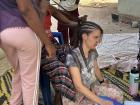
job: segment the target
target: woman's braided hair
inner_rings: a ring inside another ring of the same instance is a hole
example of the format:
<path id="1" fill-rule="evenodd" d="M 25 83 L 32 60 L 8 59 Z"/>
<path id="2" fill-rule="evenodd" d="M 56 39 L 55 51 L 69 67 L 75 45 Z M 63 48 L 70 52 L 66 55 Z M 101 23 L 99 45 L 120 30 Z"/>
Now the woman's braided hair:
<path id="1" fill-rule="evenodd" d="M 103 29 L 97 24 L 93 22 L 89 21 L 84 21 L 86 22 L 82 22 L 79 26 L 78 33 L 77 37 L 78 37 L 77 39 L 77 43 L 76 47 L 80 44 L 82 43 L 82 37 L 83 33 L 86 33 L 87 35 L 95 30 L 100 30 L 101 34 L 101 38 L 102 40 L 103 33 Z"/>

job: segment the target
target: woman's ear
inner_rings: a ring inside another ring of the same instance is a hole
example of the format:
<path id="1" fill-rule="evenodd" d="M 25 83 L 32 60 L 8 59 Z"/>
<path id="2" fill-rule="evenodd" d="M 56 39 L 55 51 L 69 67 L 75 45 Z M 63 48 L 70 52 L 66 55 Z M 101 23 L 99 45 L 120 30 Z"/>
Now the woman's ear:
<path id="1" fill-rule="evenodd" d="M 87 35 L 88 34 L 84 33 L 82 35 L 82 40 L 86 40 L 87 39 Z"/>

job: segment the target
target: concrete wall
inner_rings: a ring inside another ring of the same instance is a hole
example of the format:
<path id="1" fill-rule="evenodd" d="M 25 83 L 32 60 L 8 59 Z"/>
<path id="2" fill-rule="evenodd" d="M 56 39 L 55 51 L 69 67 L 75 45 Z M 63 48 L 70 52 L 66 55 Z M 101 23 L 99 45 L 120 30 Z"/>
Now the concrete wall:
<path id="1" fill-rule="evenodd" d="M 132 16 L 139 17 L 140 17 L 140 0 L 118 0 L 118 13 Z"/>

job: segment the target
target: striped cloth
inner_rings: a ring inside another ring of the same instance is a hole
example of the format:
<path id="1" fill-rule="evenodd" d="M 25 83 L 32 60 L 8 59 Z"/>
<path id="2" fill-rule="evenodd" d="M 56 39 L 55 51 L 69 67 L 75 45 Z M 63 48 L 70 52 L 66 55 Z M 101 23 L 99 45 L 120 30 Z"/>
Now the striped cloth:
<path id="1" fill-rule="evenodd" d="M 75 101 L 76 93 L 74 86 L 72 82 L 71 76 L 70 75 L 68 71 L 68 68 L 61 62 L 56 58 L 52 59 L 46 59 L 46 54 L 44 49 L 43 48 L 42 54 L 41 65 L 41 69 L 45 74 L 49 76 L 53 86 L 55 90 L 56 91 L 60 91 L 62 96 L 66 96 L 64 97 L 71 99 L 69 100 Z"/>

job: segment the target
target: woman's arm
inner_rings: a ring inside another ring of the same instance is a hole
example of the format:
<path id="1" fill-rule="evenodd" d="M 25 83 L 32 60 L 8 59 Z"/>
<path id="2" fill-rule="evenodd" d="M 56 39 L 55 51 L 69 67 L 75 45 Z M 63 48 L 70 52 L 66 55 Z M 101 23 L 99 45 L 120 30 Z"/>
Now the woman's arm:
<path id="1" fill-rule="evenodd" d="M 97 60 L 94 60 L 95 71 L 95 75 L 96 75 L 99 81 L 104 81 L 104 78 L 100 70 L 98 65 Z"/>
<path id="2" fill-rule="evenodd" d="M 93 102 L 95 102 L 101 105 L 112 105 L 112 103 L 107 101 L 104 101 L 97 96 L 92 92 L 89 90 L 91 89 L 89 89 L 84 85 L 83 84 L 81 80 L 80 72 L 78 68 L 76 67 L 70 67 L 69 69 L 73 82 L 75 87 L 77 91 L 81 93 L 86 97 Z"/>
<path id="3" fill-rule="evenodd" d="M 31 1 L 32 0 L 16 0 L 17 2 L 18 7 L 23 17 L 29 26 L 36 34 L 45 45 L 50 57 L 54 57 L 55 55 L 55 48 L 51 43 L 45 32 L 45 30 L 39 17 L 37 13 L 33 7 L 33 5 Z"/>

